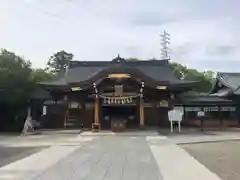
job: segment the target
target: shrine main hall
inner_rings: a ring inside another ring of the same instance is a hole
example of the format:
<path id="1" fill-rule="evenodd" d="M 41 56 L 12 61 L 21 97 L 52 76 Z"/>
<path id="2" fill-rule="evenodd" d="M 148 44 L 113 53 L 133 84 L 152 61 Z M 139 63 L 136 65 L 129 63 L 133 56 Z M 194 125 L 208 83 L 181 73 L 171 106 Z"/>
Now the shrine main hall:
<path id="1" fill-rule="evenodd" d="M 86 129 L 108 129 L 119 130 L 150 126 L 163 126 L 168 124 L 168 112 L 174 105 L 174 100 L 176 95 L 191 90 L 198 82 L 180 80 L 175 77 L 173 69 L 168 60 L 128 61 L 118 56 L 111 61 L 71 61 L 65 72 L 61 75 L 57 81 L 45 82 L 40 83 L 40 88 L 33 95 L 33 103 L 38 104 L 40 101 L 45 108 L 41 121 L 41 125 L 46 128 L 78 128 L 82 127 Z M 37 118 L 40 110 L 39 106 L 35 105 L 35 111 L 33 108 L 33 112 Z"/>

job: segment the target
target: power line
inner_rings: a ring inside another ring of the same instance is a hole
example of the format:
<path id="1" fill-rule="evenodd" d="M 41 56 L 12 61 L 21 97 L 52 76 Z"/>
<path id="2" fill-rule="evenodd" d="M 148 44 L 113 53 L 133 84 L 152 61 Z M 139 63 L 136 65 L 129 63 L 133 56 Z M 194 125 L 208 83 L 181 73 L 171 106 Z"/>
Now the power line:
<path id="1" fill-rule="evenodd" d="M 60 16 L 56 13 L 54 13 L 51 11 L 46 10 L 42 8 L 40 8 L 32 4 L 27 3 L 24 1 L 22 1 L 22 4 L 27 7 L 31 8 L 31 10 L 33 10 L 38 11 L 38 12 L 51 17 L 62 21 L 70 23 L 68 19 L 66 19 L 61 16 Z"/>
<path id="2" fill-rule="evenodd" d="M 34 26 L 32 27 L 35 28 L 36 24 L 38 26 L 41 28 L 51 28 L 53 27 L 52 22 L 50 25 L 50 21 L 52 21 L 56 23 L 62 23 L 67 24 L 65 23 L 69 24 L 62 27 L 66 27 L 75 26 L 77 25 L 76 21 L 72 19 L 68 19 L 61 16 L 58 16 L 60 15 L 49 10 L 44 9 L 43 7 L 38 7 L 40 6 L 22 0 L 21 2 L 18 2 L 21 3 L 21 7 L 19 4 L 17 9 L 13 8 L 11 8 L 12 12 L 10 13 L 15 14 L 20 17 L 19 18 L 23 15 L 31 18 L 27 18 L 24 20 L 29 20 L 32 22 L 27 24 Z M 45 17 L 49 17 L 47 22 L 44 20 L 47 20 L 43 18 L 43 15 L 45 15 Z M 36 16 L 39 15 L 41 16 Z"/>

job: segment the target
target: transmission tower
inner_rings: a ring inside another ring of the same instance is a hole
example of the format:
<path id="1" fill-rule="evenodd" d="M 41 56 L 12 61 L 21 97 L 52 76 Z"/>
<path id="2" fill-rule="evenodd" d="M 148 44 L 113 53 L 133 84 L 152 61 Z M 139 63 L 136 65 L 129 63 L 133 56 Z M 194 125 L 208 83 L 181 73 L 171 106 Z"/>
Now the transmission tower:
<path id="1" fill-rule="evenodd" d="M 161 58 L 164 59 L 170 59 L 170 55 L 169 57 L 170 51 L 170 47 L 169 49 L 170 43 L 170 34 L 165 31 L 164 30 L 163 34 L 159 35 L 161 36 L 161 43 L 160 43 L 162 47 L 161 52 Z"/>

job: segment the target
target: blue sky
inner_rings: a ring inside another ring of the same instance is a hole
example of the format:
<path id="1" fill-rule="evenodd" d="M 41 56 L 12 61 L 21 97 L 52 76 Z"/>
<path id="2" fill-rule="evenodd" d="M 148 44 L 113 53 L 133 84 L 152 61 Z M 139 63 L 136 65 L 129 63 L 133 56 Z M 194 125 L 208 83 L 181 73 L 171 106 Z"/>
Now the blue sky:
<path id="1" fill-rule="evenodd" d="M 160 34 L 165 30 L 171 34 L 171 47 L 172 51 L 171 58 L 172 60 L 200 70 L 209 69 L 213 69 L 217 71 L 236 71 L 240 72 L 240 22 L 238 18 L 240 14 L 239 8 L 240 2 L 236 0 L 120 0 L 28 0 L 0 0 L 0 48 L 5 48 L 14 52 L 32 61 L 34 67 L 44 67 L 49 57 L 54 53 L 63 49 L 74 54 L 76 60 L 112 60 L 118 53 L 123 57 L 135 57 L 141 59 L 160 58 Z"/>

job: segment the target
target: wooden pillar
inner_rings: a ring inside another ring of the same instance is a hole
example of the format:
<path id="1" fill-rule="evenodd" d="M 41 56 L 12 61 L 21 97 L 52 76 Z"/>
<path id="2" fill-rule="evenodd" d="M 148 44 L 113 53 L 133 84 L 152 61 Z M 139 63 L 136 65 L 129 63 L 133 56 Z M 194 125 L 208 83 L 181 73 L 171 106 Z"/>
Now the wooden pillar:
<path id="1" fill-rule="evenodd" d="M 100 131 L 101 127 L 101 125 L 99 119 L 99 98 L 96 98 L 95 101 L 94 117 L 94 123 L 92 125 L 92 131 L 96 132 Z"/>
<path id="2" fill-rule="evenodd" d="M 141 82 L 140 97 L 140 125 L 142 128 L 145 124 L 144 119 L 144 106 L 143 93 L 144 93 L 143 90 L 144 86 L 144 82 Z"/>
<path id="3" fill-rule="evenodd" d="M 95 100 L 95 109 L 94 113 L 95 111 L 94 118 L 94 122 L 95 124 L 99 124 L 99 100 L 97 97 Z"/>
<path id="4" fill-rule="evenodd" d="M 66 108 L 64 122 L 64 128 L 67 128 L 68 114 L 69 104 L 68 100 L 68 96 L 66 94 L 64 97 L 64 100 L 66 104 Z"/>
<path id="5" fill-rule="evenodd" d="M 144 126 L 145 125 L 144 118 L 144 102 L 143 98 L 140 97 L 140 126 Z"/>
<path id="6" fill-rule="evenodd" d="M 94 123 L 92 125 L 92 130 L 95 131 L 99 131 L 100 129 L 99 114 L 99 100 L 98 91 L 96 85 L 96 83 L 93 83 L 93 87 L 95 92 L 95 101 L 94 116 Z"/>
<path id="7" fill-rule="evenodd" d="M 143 124 L 145 127 L 145 119 L 144 106 L 144 99 L 142 97 L 142 112 Z"/>

